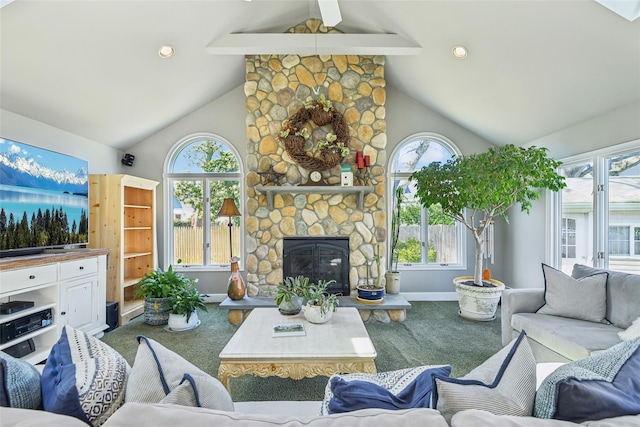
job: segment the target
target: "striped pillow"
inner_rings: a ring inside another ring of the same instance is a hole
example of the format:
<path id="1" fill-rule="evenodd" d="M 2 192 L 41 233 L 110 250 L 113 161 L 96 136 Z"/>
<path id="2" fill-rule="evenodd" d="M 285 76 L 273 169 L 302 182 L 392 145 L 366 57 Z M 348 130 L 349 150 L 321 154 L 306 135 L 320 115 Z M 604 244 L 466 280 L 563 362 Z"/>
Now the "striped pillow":
<path id="1" fill-rule="evenodd" d="M 497 415 L 531 416 L 534 406 L 536 389 L 536 364 L 531 348 L 523 330 L 517 338 L 467 375 L 459 379 L 435 375 L 433 391 L 434 408 L 440 411 L 449 423 L 455 413 L 470 409 L 476 409 L 485 410 Z"/>
<path id="2" fill-rule="evenodd" d="M 125 401 L 141 403 L 168 403 L 186 406 L 194 406 L 227 411 L 234 411 L 234 406 L 231 397 L 220 381 L 201 370 L 177 354 L 151 339 L 143 336 L 137 336 L 139 346 L 126 388 Z"/>

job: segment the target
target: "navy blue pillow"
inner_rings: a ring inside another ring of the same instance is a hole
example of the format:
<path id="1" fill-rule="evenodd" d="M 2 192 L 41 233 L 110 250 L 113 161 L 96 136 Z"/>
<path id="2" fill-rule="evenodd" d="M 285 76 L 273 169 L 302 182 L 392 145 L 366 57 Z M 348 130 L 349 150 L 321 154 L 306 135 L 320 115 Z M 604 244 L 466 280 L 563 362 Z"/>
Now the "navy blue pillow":
<path id="1" fill-rule="evenodd" d="M 373 382 L 358 380 L 345 381 L 341 376 L 331 377 L 330 384 L 333 394 L 329 404 L 329 413 L 340 413 L 369 408 L 374 408 L 395 410 L 422 407 L 429 409 L 430 405 L 433 383 L 432 378 L 434 374 L 445 376 L 449 376 L 451 372 L 451 366 L 441 366 L 425 370 L 396 394 L 393 393 L 386 388 Z"/>
<path id="2" fill-rule="evenodd" d="M 66 325 L 58 341 L 52 348 L 46 362 L 41 379 L 43 406 L 46 411 L 72 416 L 88 424 L 95 426 L 102 425 L 124 402 L 126 380 L 130 369 L 125 359 L 113 349 L 98 339 Z"/>
<path id="3" fill-rule="evenodd" d="M 543 381 L 536 396 L 536 416 L 543 418 L 551 418 L 579 423 L 586 421 L 640 414 L 640 342 L 640 338 L 626 341 L 590 357 L 565 364 L 559 368 Z"/>
<path id="4" fill-rule="evenodd" d="M 629 415 L 640 414 L 640 346 L 618 372 L 612 382 L 604 380 L 582 380 L 570 377 L 557 384 L 557 407 L 554 417 L 556 419 L 578 422 Z"/>

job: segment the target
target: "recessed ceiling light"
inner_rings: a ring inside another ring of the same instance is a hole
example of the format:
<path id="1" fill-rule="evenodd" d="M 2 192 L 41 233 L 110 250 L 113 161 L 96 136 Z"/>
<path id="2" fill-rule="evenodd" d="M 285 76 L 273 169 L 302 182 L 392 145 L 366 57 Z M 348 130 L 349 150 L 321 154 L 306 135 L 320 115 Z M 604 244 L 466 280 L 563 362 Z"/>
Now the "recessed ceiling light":
<path id="1" fill-rule="evenodd" d="M 468 53 L 467 49 L 463 46 L 454 46 L 452 50 L 452 53 L 455 58 L 460 59 L 464 59 L 467 57 Z"/>
<path id="2" fill-rule="evenodd" d="M 173 56 L 175 52 L 175 50 L 172 46 L 168 45 L 164 45 L 162 46 L 161 46 L 158 52 L 159 56 L 162 58 L 169 58 Z"/>

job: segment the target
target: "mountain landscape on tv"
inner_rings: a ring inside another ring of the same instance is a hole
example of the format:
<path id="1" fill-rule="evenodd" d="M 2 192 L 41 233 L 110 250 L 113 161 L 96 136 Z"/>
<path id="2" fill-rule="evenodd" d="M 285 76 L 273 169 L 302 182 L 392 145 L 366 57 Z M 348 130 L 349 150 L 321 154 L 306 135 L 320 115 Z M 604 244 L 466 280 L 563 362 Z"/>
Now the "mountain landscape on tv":
<path id="1" fill-rule="evenodd" d="M 7 147 L 1 147 L 9 149 L 7 151 L 0 153 L 0 182 L 5 185 L 17 186 L 47 190 L 62 191 L 75 194 L 88 196 L 88 173 L 85 168 L 81 168 L 73 172 L 66 170 L 55 170 L 48 167 L 46 163 L 42 164 L 35 158 L 31 156 L 25 158 L 22 151 L 17 152 L 13 152 Z M 6 144 L 9 140 L 4 140 Z"/>
<path id="2" fill-rule="evenodd" d="M 88 243 L 88 161 L 10 140 L 0 138 L 0 251 L 0 255 L 17 250 L 42 248 L 81 244 Z"/>

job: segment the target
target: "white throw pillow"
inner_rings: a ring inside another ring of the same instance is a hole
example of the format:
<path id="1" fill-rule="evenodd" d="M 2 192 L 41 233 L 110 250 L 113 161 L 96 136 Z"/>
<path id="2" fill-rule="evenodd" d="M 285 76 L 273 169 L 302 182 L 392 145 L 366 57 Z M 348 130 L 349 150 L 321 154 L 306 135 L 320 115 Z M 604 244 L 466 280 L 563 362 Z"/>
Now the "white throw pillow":
<path id="1" fill-rule="evenodd" d="M 640 317 L 633 321 L 633 323 L 627 329 L 618 333 L 621 340 L 626 341 L 631 340 L 635 338 L 640 337 Z"/>

